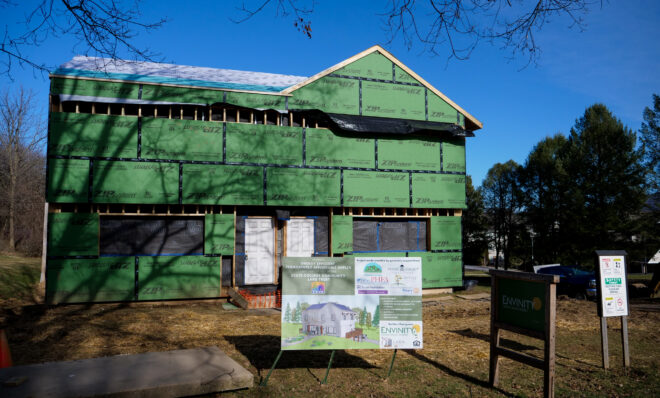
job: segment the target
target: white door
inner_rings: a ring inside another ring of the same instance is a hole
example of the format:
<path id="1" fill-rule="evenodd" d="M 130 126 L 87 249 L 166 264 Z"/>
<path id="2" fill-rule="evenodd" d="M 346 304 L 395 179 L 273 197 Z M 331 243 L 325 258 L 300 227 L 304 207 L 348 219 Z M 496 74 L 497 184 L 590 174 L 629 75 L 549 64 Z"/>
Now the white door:
<path id="1" fill-rule="evenodd" d="M 314 219 L 291 219 L 287 221 L 287 249 L 286 253 L 287 257 L 312 257 L 314 250 Z"/>
<path id="2" fill-rule="evenodd" d="M 246 255 L 245 268 L 245 284 L 270 284 L 274 283 L 274 235 L 273 222 L 272 218 L 247 218 L 245 228 L 245 251 Z"/>

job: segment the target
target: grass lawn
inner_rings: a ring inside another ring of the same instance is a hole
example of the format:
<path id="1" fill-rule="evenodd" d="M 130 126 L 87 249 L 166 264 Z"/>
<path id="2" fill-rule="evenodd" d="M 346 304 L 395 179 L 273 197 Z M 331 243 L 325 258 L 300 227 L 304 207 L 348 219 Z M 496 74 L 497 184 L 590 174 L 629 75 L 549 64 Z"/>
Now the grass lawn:
<path id="1" fill-rule="evenodd" d="M 35 287 L 39 281 L 41 265 L 41 258 L 30 258 L 8 255 L 0 255 L 0 299 L 16 299 L 23 300 L 31 298 Z"/>

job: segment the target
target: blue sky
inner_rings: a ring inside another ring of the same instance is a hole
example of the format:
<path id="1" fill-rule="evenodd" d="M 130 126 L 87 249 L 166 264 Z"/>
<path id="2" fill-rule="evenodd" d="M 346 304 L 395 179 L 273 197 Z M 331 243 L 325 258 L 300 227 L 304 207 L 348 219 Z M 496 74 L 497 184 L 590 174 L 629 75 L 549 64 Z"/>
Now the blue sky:
<path id="1" fill-rule="evenodd" d="M 400 38 L 388 45 L 381 15 L 387 2 L 319 1 L 312 16 L 313 36 L 310 40 L 292 27 L 292 17 L 276 17 L 273 9 L 266 10 L 251 20 L 239 25 L 228 20 L 240 15 L 235 9 L 241 1 L 212 1 L 186 2 L 163 0 L 141 2 L 145 20 L 154 20 L 164 15 L 169 21 L 163 28 L 150 33 L 141 33 L 135 40 L 139 46 L 147 46 L 161 54 L 164 61 L 190 65 L 310 76 L 378 43 L 462 107 L 484 123 L 484 128 L 467 141 L 467 169 L 475 184 L 479 185 L 493 164 L 511 159 L 521 164 L 535 144 L 545 137 L 560 132 L 566 134 L 589 105 L 602 102 L 631 129 L 638 130 L 642 122 L 643 108 L 651 105 L 652 93 L 660 93 L 660 2 L 652 0 L 612 1 L 601 8 L 596 4 L 585 17 L 586 30 L 581 32 L 564 19 L 554 18 L 536 37 L 543 51 L 537 66 L 524 67 L 526 59 L 508 60 L 509 53 L 483 42 L 466 62 L 423 54 L 419 47 L 408 50 Z M 60 65 L 82 51 L 75 41 L 64 38 L 50 38 L 40 47 L 25 52 L 51 65 Z M 14 66 L 12 80 L 1 77 L 1 88 L 24 86 L 36 92 L 45 117 L 48 91 L 48 78 Z M 35 1 L 22 1 L 21 5 L 4 10 L 0 22 L 11 31 L 18 28 L 17 22 Z"/>

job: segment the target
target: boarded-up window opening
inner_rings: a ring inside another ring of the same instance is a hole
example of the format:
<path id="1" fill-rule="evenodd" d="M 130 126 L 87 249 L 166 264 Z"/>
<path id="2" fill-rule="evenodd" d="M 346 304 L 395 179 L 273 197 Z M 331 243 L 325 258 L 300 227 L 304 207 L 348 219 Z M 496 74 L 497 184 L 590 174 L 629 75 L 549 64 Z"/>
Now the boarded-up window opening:
<path id="1" fill-rule="evenodd" d="M 427 220 L 410 220 L 402 221 L 380 220 L 371 220 L 355 219 L 353 225 L 353 252 L 392 252 L 425 251 L 427 250 L 426 234 L 427 230 Z"/>
<path id="2" fill-rule="evenodd" d="M 125 255 L 129 256 L 138 255 L 148 256 L 163 255 L 203 255 L 204 219 L 200 217 L 119 217 L 100 217 L 100 256 Z"/>

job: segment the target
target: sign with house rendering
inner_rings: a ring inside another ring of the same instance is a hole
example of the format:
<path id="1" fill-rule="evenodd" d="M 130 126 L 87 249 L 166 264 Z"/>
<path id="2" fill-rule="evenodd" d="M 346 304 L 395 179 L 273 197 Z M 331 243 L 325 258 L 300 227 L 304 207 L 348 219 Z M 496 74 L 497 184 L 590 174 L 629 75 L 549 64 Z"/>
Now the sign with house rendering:
<path id="1" fill-rule="evenodd" d="M 620 254 L 618 255 L 598 255 L 598 262 L 600 297 L 600 308 L 601 316 L 605 317 L 628 316 L 628 302 L 625 259 L 625 255 Z"/>
<path id="2" fill-rule="evenodd" d="M 421 298 L 422 289 L 421 258 L 417 257 L 362 258 L 342 257 L 284 257 L 282 267 L 282 321 L 281 344 L 282 350 L 339 349 L 419 349 L 423 347 L 422 311 Z"/>

